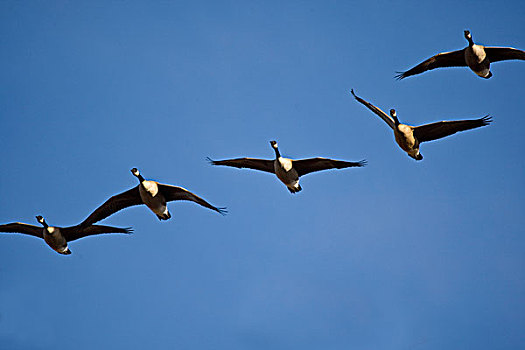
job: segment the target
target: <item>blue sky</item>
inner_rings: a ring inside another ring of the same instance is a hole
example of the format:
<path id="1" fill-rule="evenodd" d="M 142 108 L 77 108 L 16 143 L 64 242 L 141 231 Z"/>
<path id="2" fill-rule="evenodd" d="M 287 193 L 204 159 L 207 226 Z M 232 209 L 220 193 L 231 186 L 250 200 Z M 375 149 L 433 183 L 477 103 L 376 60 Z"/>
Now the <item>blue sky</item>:
<path id="1" fill-rule="evenodd" d="M 348 1 L 234 2 L 30 2 L 0 2 L 0 160 L 0 224 L 19 221 L 37 225 L 34 215 L 43 215 L 50 225 L 74 226 L 110 196 L 138 184 L 128 170 L 137 166 L 146 178 L 185 187 L 218 206 L 227 206 L 230 212 L 226 218 L 191 203 L 171 203 L 172 220 L 162 223 L 145 207 L 132 207 L 108 218 L 103 224 L 134 227 L 135 235 L 86 238 L 69 244 L 73 255 L 59 256 L 39 239 L 6 233 L 0 236 L 0 349 L 51 349 L 58 345 L 84 349 L 104 348 L 255 349 L 516 349 L 525 347 L 524 174 L 524 62 L 496 63 L 491 80 L 480 79 L 467 69 L 437 70 L 401 81 L 393 80 L 395 72 L 407 69 L 436 53 L 466 47 L 463 30 L 470 29 L 477 44 L 525 48 L 525 4 L 519 1 L 495 2 L 352 2 Z M 204 157 L 219 159 L 244 156 L 270 158 L 274 155 L 267 141 L 277 139 L 283 155 L 298 158 L 321 156 L 354 161 L 367 158 L 366 168 L 322 172 L 301 178 L 302 192 L 292 196 L 275 177 L 254 171 L 210 166 Z M 400 121 L 415 125 L 441 120 L 494 116 L 493 125 L 422 145 L 423 162 L 415 162 L 397 147 L 387 126 L 350 96 L 349 89 L 385 110 L 396 108 Z"/>

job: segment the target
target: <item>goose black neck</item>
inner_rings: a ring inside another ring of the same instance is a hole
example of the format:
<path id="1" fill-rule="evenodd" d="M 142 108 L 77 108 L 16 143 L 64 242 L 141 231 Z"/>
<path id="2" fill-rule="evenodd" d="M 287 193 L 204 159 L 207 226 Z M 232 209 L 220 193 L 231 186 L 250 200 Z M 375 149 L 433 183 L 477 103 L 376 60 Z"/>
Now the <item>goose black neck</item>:
<path id="1" fill-rule="evenodd" d="M 397 117 L 398 116 L 393 116 L 394 123 L 396 127 L 400 125 L 400 123 Z"/>
<path id="2" fill-rule="evenodd" d="M 43 225 L 43 227 L 47 229 L 49 227 L 45 220 L 43 220 L 41 224 Z"/>
<path id="3" fill-rule="evenodd" d="M 281 157 L 280 153 L 277 147 L 274 148 L 274 150 L 276 155 L 276 159 L 277 158 Z"/>
<path id="4" fill-rule="evenodd" d="M 145 180 L 141 174 L 140 174 L 138 175 L 137 176 L 137 177 L 140 183 L 144 182 Z"/>

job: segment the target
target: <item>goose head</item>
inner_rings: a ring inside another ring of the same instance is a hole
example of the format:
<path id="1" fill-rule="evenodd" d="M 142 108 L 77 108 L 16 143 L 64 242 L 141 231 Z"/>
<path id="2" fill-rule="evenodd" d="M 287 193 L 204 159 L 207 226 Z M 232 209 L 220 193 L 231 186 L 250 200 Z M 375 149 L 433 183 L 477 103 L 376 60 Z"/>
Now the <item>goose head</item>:
<path id="1" fill-rule="evenodd" d="M 138 178 L 139 182 L 141 182 L 145 181 L 144 179 L 137 168 L 133 168 L 130 170 L 133 175 Z"/>
<path id="2" fill-rule="evenodd" d="M 390 115 L 393 119 L 395 123 L 396 126 L 400 124 L 400 123 L 397 117 L 397 114 L 395 109 L 390 109 Z"/>
<path id="3" fill-rule="evenodd" d="M 279 153 L 277 141 L 273 140 L 269 142 L 271 143 L 270 144 L 272 148 L 273 148 L 275 152 L 277 157 L 280 157 L 280 153 Z"/>
<path id="4" fill-rule="evenodd" d="M 465 39 L 469 42 L 469 45 L 473 45 L 473 42 L 471 34 L 469 30 L 464 30 L 464 35 Z"/>
<path id="5" fill-rule="evenodd" d="M 35 217 L 40 224 L 44 226 L 44 228 L 47 228 L 48 227 L 47 223 L 46 223 L 44 218 L 41 216 L 39 215 Z"/>

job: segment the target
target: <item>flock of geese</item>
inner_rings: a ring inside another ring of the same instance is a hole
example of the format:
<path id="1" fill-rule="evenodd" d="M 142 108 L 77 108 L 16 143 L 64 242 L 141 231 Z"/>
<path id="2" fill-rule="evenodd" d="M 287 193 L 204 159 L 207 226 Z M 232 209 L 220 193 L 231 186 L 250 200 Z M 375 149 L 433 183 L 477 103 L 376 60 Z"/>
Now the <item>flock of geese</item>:
<path id="1" fill-rule="evenodd" d="M 181 187 L 163 184 L 143 178 L 138 169 L 134 168 L 130 172 L 140 181 L 137 186 L 111 197 L 94 211 L 82 222 L 76 226 L 66 227 L 49 226 L 41 215 L 35 217 L 42 227 L 18 222 L 0 225 L 0 232 L 22 233 L 43 239 L 52 249 L 61 254 L 71 254 L 67 243 L 84 237 L 106 233 L 119 233 L 128 234 L 132 232 L 132 228 L 121 228 L 94 224 L 125 208 L 144 204 L 161 220 L 168 220 L 171 216 L 167 206 L 167 202 L 183 200 L 193 202 L 224 215 L 227 213 L 226 208 L 215 207 L 200 197 Z M 323 158 L 314 158 L 295 160 L 282 157 L 276 141 L 269 141 L 275 153 L 275 159 L 240 158 L 221 160 L 207 159 L 212 164 L 240 168 L 246 168 L 275 174 L 292 194 L 302 190 L 298 180 L 303 175 L 323 170 L 366 166 L 366 160 L 353 162 Z M 352 88 L 351 93 L 355 99 L 381 118 L 393 131 L 395 140 L 401 149 L 415 160 L 423 160 L 419 146 L 423 142 L 439 139 L 459 132 L 488 125 L 492 121 L 488 115 L 480 119 L 437 122 L 416 127 L 400 123 L 395 110 L 391 109 L 389 115 L 371 103 L 357 96 Z M 437 68 L 467 66 L 477 75 L 486 79 L 491 78 L 490 63 L 505 60 L 525 60 L 525 51 L 507 47 L 486 47 L 474 44 L 470 31 L 464 31 L 464 35 L 468 42 L 468 46 L 462 50 L 440 53 L 404 72 L 399 73 L 396 78 L 401 79 Z"/>

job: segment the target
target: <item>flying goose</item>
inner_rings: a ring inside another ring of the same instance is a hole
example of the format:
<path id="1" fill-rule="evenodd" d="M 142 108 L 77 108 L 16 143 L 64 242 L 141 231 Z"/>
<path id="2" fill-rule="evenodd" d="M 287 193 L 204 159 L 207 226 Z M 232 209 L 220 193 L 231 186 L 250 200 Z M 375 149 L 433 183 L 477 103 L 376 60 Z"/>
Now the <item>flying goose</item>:
<path id="1" fill-rule="evenodd" d="M 80 225 L 68 227 L 57 227 L 49 226 L 42 216 L 36 216 L 37 221 L 44 227 L 36 226 L 18 222 L 0 225 L 0 232 L 8 232 L 28 234 L 45 240 L 48 245 L 59 254 L 67 255 L 71 254 L 67 243 L 87 236 L 108 233 L 119 233 L 130 234 L 133 230 L 130 228 L 120 228 L 109 226 L 93 225 L 85 227 L 81 227 Z"/>
<path id="2" fill-rule="evenodd" d="M 394 109 L 390 109 L 390 117 L 377 107 L 355 95 L 353 88 L 351 92 L 355 99 L 376 114 L 382 119 L 393 129 L 396 142 L 408 155 L 416 160 L 420 160 L 424 159 L 419 150 L 420 143 L 438 139 L 454 134 L 458 132 L 488 125 L 493 120 L 487 115 L 481 119 L 452 121 L 442 121 L 415 127 L 400 123 Z"/>
<path id="3" fill-rule="evenodd" d="M 222 165 L 240 168 L 248 168 L 256 170 L 263 171 L 275 174 L 281 182 L 283 182 L 291 193 L 299 192 L 302 188 L 299 184 L 299 177 L 313 172 L 335 168 L 339 169 L 351 167 L 361 167 L 366 164 L 366 160 L 355 162 L 351 162 L 321 158 L 315 158 L 296 160 L 281 157 L 276 141 L 270 141 L 270 145 L 274 150 L 276 155 L 275 159 L 265 160 L 267 159 L 241 158 L 215 161 L 209 158 L 206 159 L 213 165 Z"/>
<path id="4" fill-rule="evenodd" d="M 171 216 L 166 203 L 172 201 L 183 200 L 192 201 L 200 205 L 213 210 L 223 215 L 227 213 L 226 208 L 218 208 L 213 206 L 203 199 L 183 188 L 171 185 L 161 184 L 155 181 L 145 180 L 136 167 L 130 171 L 139 181 L 139 185 L 117 195 L 111 197 L 86 218 L 80 225 L 87 226 L 99 221 L 127 207 L 144 204 L 157 216 L 159 220 L 169 220 Z"/>
<path id="5" fill-rule="evenodd" d="M 443 67 L 455 67 L 468 66 L 474 73 L 483 78 L 487 79 L 491 77 L 490 67 L 490 63 L 505 60 L 525 60 L 525 52 L 511 47 L 486 47 L 474 44 L 470 31 L 465 30 L 464 35 L 468 42 L 468 46 L 462 50 L 440 53 L 428 59 L 405 72 L 400 72 L 395 76 L 398 80 L 430 70 Z"/>

